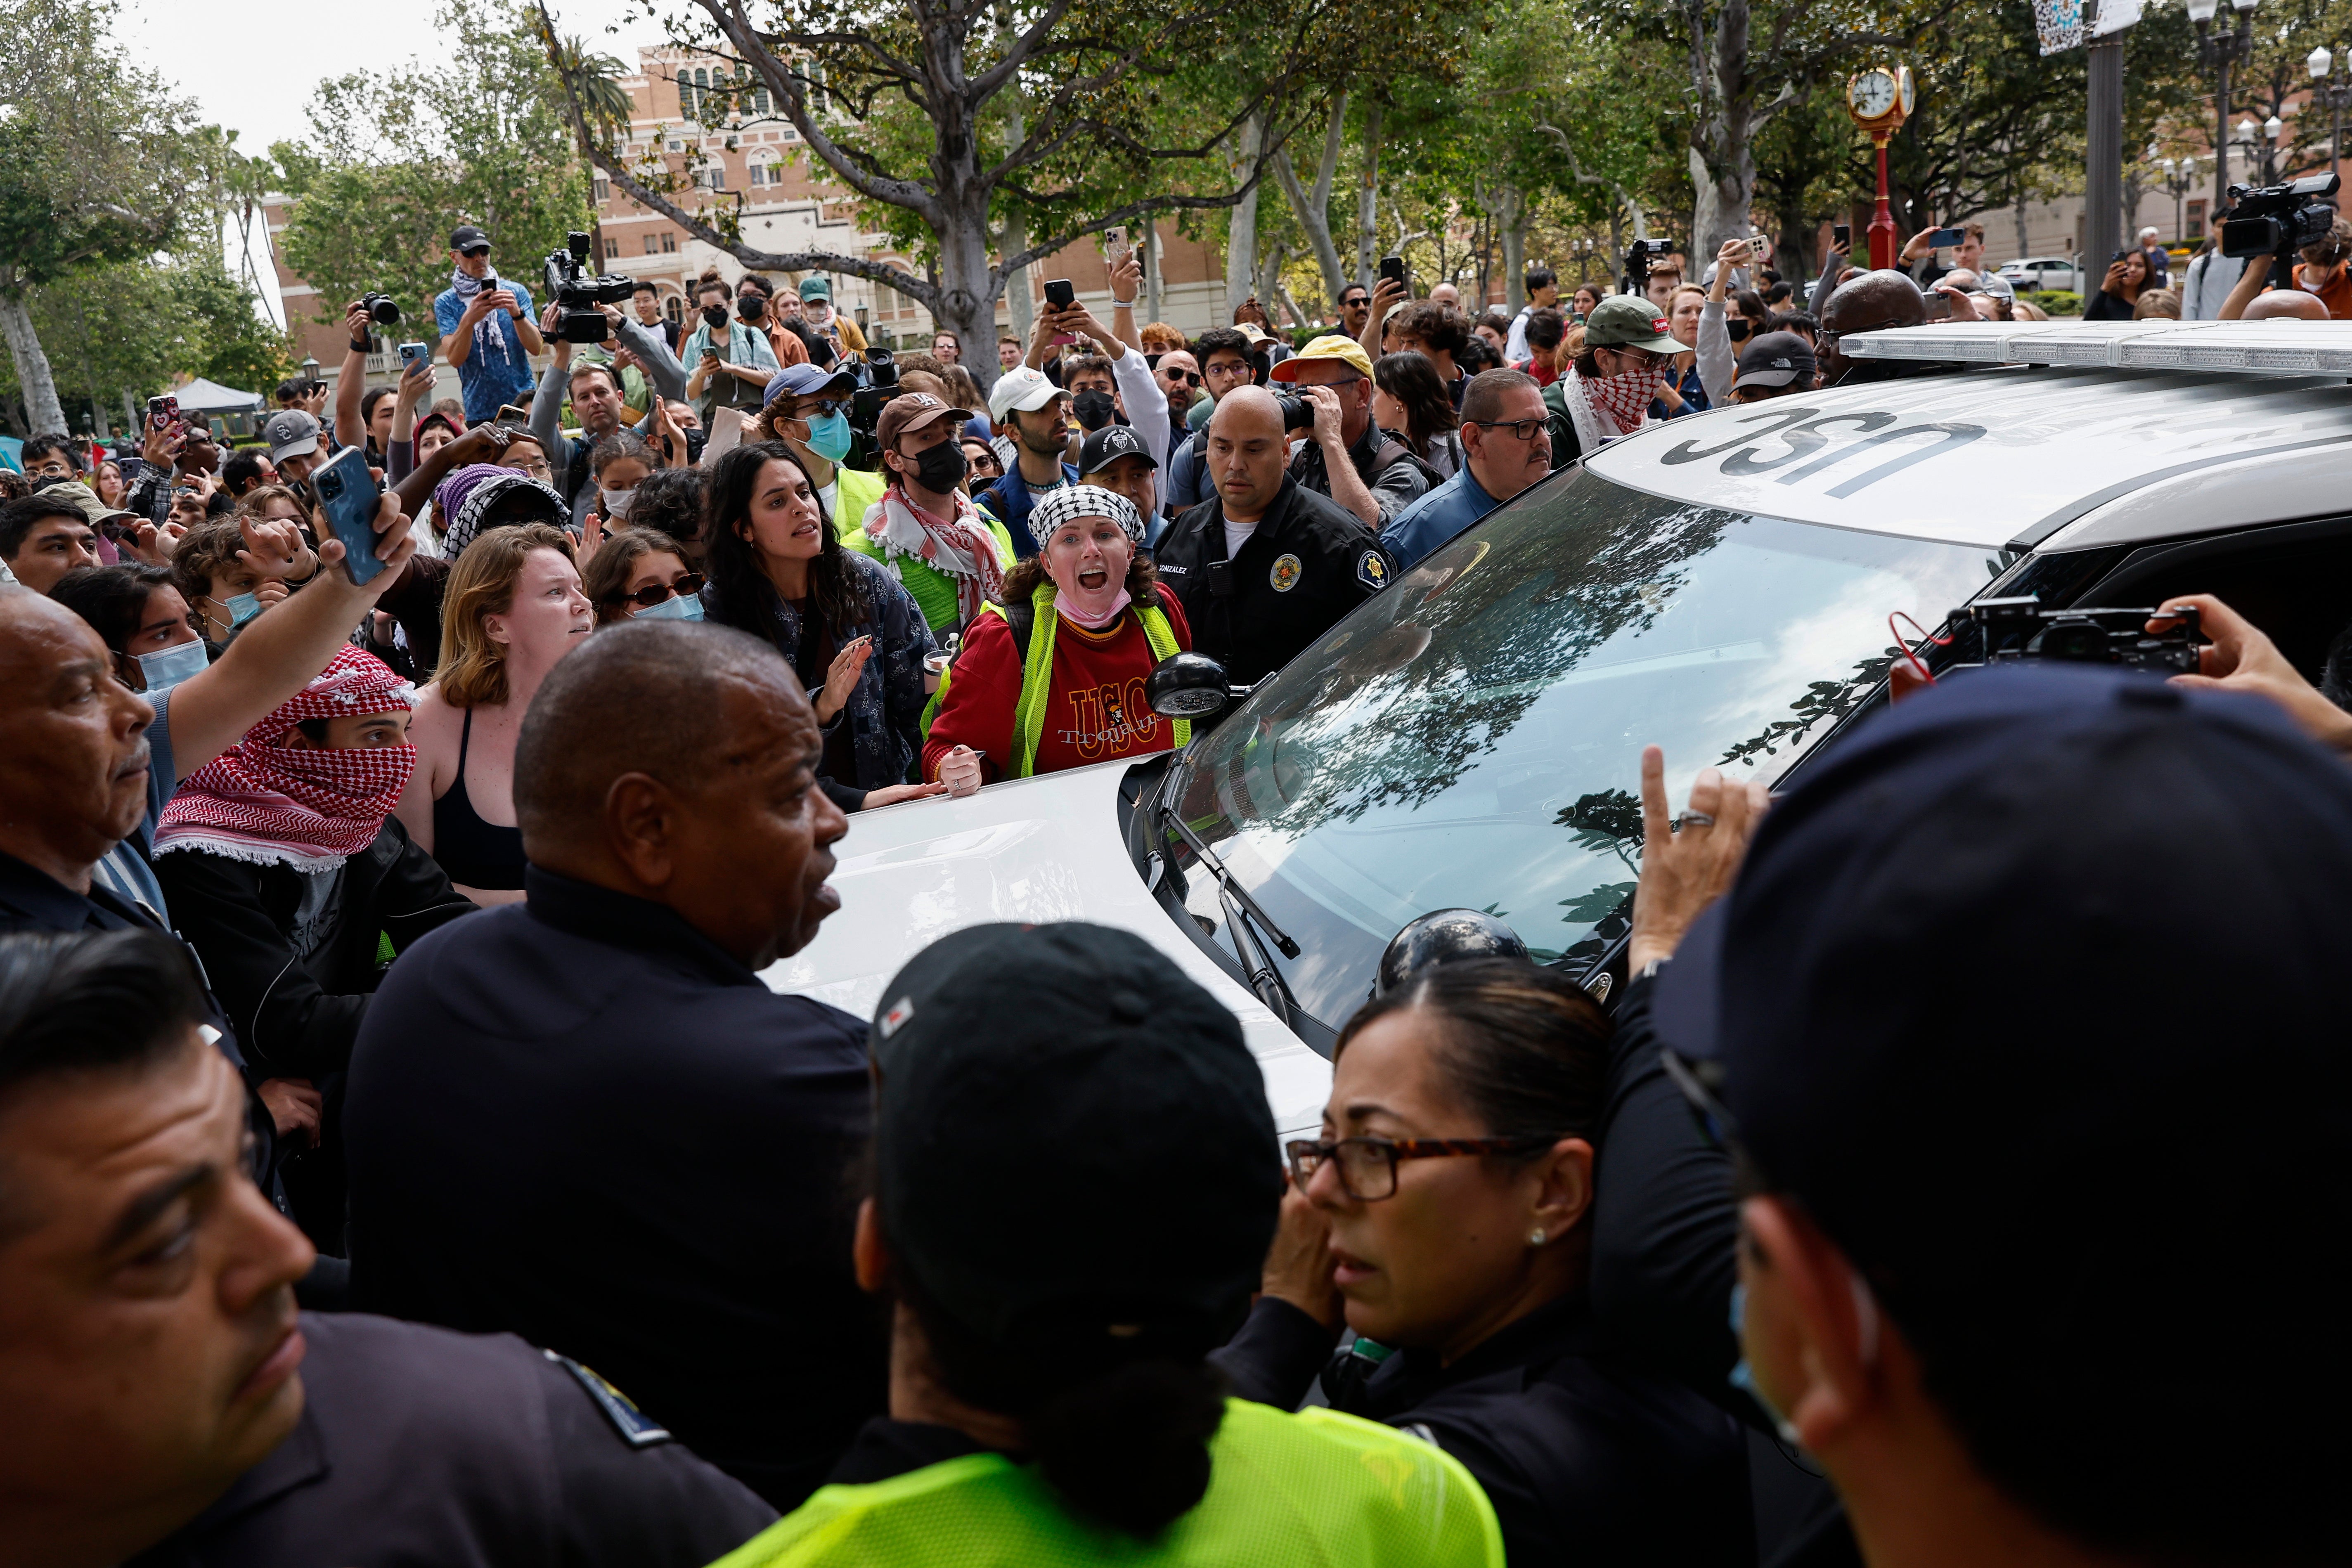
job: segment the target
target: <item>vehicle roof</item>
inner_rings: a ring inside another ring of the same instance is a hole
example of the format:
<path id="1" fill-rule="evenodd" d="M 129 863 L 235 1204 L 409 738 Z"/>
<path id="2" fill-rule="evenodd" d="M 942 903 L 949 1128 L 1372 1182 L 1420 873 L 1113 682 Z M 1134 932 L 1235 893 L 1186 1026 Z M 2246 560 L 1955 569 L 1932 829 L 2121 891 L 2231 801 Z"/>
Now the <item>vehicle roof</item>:
<path id="1" fill-rule="evenodd" d="M 1584 463 L 1600 478 L 1666 499 L 1897 536 L 2015 549 L 2185 536 L 2344 509 L 2352 496 L 2352 388 L 2343 374 L 2295 376 L 2053 365 L 1995 367 L 1852 385 L 1683 417 L 1612 443 Z M 2313 338 L 2352 347 L 2352 323 L 2262 322 L 2245 328 L 2283 347 Z M 2120 343 L 2130 334 L 2093 334 Z"/>

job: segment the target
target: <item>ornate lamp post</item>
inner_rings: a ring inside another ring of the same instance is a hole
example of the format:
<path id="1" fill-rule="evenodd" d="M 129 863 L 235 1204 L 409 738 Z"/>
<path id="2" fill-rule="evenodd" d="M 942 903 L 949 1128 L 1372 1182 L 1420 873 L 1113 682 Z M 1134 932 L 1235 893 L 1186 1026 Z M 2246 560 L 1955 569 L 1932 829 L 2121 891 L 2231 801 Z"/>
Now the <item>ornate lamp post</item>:
<path id="1" fill-rule="evenodd" d="M 2175 242 L 2184 242 L 2187 238 L 2183 218 L 2183 199 L 2187 190 L 2194 188 L 2198 174 L 2193 157 L 2186 157 L 2179 160 L 2164 159 L 2159 165 L 2162 171 L 2161 187 L 2175 197 L 2176 205 Z"/>
<path id="2" fill-rule="evenodd" d="M 2341 139 L 2344 110 L 2352 100 L 2352 76 L 2347 76 L 2347 63 L 2340 46 L 2333 53 L 2326 47 L 2316 47 L 2305 58 L 2307 71 L 2314 83 L 2314 97 L 2325 100 L 2331 110 L 2331 166 L 2342 163 Z M 2331 79 L 2331 64 L 2337 68 Z"/>
<path id="3" fill-rule="evenodd" d="M 2231 0 L 2236 15 L 2234 31 L 2214 32 L 2209 28 L 2218 11 L 2218 0 L 2188 0 L 2187 10 L 2197 30 L 2200 68 L 2216 73 L 2215 193 L 2213 212 L 2218 213 L 2227 205 L 2228 170 L 2227 146 L 2231 139 L 2228 114 L 2231 102 L 2231 68 L 2250 62 L 2252 41 L 2251 16 L 2257 0 Z"/>

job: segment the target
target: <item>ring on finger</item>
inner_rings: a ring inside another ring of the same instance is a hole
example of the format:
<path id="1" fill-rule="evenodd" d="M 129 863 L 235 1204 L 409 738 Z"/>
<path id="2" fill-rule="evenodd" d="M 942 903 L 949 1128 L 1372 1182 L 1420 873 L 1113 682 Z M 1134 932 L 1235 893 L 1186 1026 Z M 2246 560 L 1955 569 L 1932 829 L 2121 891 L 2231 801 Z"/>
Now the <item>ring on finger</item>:
<path id="1" fill-rule="evenodd" d="M 1711 826 L 1715 825 L 1716 818 L 1708 814 L 1694 811 L 1686 811 L 1674 818 L 1671 826 L 1676 832 L 1686 826 Z"/>

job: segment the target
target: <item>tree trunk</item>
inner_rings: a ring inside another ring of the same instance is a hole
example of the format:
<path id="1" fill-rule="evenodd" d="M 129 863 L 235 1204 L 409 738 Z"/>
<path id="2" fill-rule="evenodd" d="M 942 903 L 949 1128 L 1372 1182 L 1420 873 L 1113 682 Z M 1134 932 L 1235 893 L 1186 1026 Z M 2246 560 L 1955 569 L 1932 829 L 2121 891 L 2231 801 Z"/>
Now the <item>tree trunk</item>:
<path id="1" fill-rule="evenodd" d="M 1003 286 L 1009 308 L 1011 335 L 1019 341 L 1025 356 L 1034 328 L 1034 309 L 1026 267 L 1008 274 Z M 1025 118 L 1017 88 L 1006 94 L 1010 108 L 1007 118 L 1006 142 L 1008 156 L 1025 142 Z M 1000 254 L 1009 258 L 1029 247 L 1024 220 L 1013 214 L 1005 220 Z M 989 352 L 979 357 L 985 362 L 986 375 L 979 382 L 984 393 L 992 389 L 1000 369 L 993 345 L 996 335 L 992 301 L 983 337 L 991 344 Z M 983 365 L 967 361 L 967 368 L 980 377 Z M 958 329 L 961 340 L 968 343 L 975 341 Z"/>
<path id="2" fill-rule="evenodd" d="M 1749 79 L 1750 14 L 1748 0 L 1727 0 L 1717 19 L 1711 47 L 1694 49 L 1692 64 L 1700 102 L 1712 108 L 1694 123 L 1687 159 L 1695 198 L 1685 255 L 1689 275 L 1694 282 L 1727 239 L 1747 237 L 1756 177 L 1753 139 L 1760 116 L 1753 112 L 1756 84 Z"/>
<path id="3" fill-rule="evenodd" d="M 1163 321 L 1160 249 L 1157 218 L 1145 221 L 1142 237 L 1145 318 L 1147 323 Z"/>
<path id="4" fill-rule="evenodd" d="M 1230 325 L 1231 312 L 1240 309 L 1255 290 L 1256 268 L 1256 228 L 1257 192 L 1255 187 L 1231 211 L 1225 270 L 1227 320 L 1216 324 Z M 1241 128 L 1234 163 L 1237 178 L 1245 178 L 1259 158 L 1264 132 L 1263 114 L 1249 115 Z"/>
<path id="5" fill-rule="evenodd" d="M 1524 195 L 1515 188 L 1507 191 L 1507 208 L 1498 215 L 1506 299 L 1506 313 L 1515 318 L 1527 302 L 1525 289 L 1525 246 L 1528 215 Z M 1482 288 L 1480 302 L 1483 306 L 1486 291 Z"/>
<path id="6" fill-rule="evenodd" d="M 1370 289 L 1373 285 L 1377 244 L 1378 174 L 1382 115 L 1381 104 L 1375 100 L 1366 103 L 1364 142 L 1357 207 L 1356 283 Z"/>
<path id="7" fill-rule="evenodd" d="M 51 368 L 21 293 L 0 289 L 0 335 L 4 335 L 12 356 L 32 434 L 68 434 L 68 427 L 58 395 Z"/>
<path id="8" fill-rule="evenodd" d="M 1727 240 L 1746 237 L 1751 225 L 1749 216 L 1755 177 L 1752 142 L 1743 136 L 1722 150 L 1721 160 L 1712 167 L 1695 142 L 1689 155 L 1695 201 L 1686 259 L 1692 279 L 1696 281 Z"/>
<path id="9" fill-rule="evenodd" d="M 1278 153 L 1273 165 L 1290 205 L 1309 238 L 1322 271 L 1328 301 L 1334 306 L 1349 281 L 1347 270 L 1333 239 L 1328 221 L 1328 205 L 1343 141 L 1348 95 L 1344 90 L 1336 97 L 1331 109 L 1315 184 L 1311 191 L 1301 185 L 1286 147 Z"/>

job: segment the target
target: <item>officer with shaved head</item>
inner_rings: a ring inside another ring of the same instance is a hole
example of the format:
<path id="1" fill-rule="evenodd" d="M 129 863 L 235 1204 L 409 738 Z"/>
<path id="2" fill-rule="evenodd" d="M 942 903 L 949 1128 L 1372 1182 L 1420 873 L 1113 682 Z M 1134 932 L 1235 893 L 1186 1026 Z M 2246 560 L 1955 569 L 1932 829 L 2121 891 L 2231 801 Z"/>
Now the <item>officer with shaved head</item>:
<path id="1" fill-rule="evenodd" d="M 772 993 L 759 972 L 806 945 L 839 900 L 825 883 L 847 820 L 816 784 L 824 737 L 794 673 L 769 643 L 719 625 L 640 620 L 600 633 L 556 667 L 530 706 L 516 749 L 513 795 L 526 857 L 525 899 L 429 935 L 406 951 L 378 990 L 352 1056 L 347 1110 L 354 1302 L 362 1309 L 473 1332 L 508 1331 L 591 1365 L 679 1439 L 784 1510 L 809 1495 L 885 1396 L 885 1346 L 849 1268 L 850 1192 L 842 1177 L 868 1125 L 864 1020 L 809 998 Z"/>

